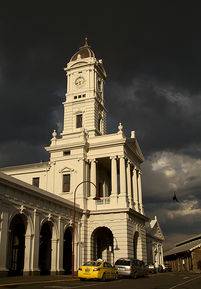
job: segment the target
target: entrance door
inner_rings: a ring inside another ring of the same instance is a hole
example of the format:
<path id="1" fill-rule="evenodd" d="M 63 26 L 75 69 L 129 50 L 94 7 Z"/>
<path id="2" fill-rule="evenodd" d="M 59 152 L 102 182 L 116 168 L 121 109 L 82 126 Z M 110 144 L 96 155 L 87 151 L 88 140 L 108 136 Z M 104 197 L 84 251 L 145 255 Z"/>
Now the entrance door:
<path id="1" fill-rule="evenodd" d="M 41 275 L 46 275 L 50 274 L 51 266 L 51 249 L 52 229 L 53 225 L 51 222 L 47 221 L 42 226 L 40 233 L 39 255 L 39 267 Z"/>
<path id="2" fill-rule="evenodd" d="M 92 259 L 96 260 L 99 258 L 106 260 L 109 262 L 112 262 L 113 248 L 113 235 L 110 229 L 106 227 L 97 227 L 99 228 L 95 229 L 92 235 L 93 253 Z"/>
<path id="3" fill-rule="evenodd" d="M 12 220 L 10 226 L 10 244 L 9 246 L 10 248 L 8 256 L 9 270 L 9 274 L 12 275 L 21 275 L 23 274 L 24 262 L 25 242 L 26 224 L 26 220 L 25 216 L 21 214 L 17 214 Z"/>
<path id="4" fill-rule="evenodd" d="M 71 228 L 67 228 L 64 234 L 64 239 L 63 256 L 63 268 L 66 274 L 70 274 L 72 272 L 71 268 L 72 270 L 72 232 Z"/>

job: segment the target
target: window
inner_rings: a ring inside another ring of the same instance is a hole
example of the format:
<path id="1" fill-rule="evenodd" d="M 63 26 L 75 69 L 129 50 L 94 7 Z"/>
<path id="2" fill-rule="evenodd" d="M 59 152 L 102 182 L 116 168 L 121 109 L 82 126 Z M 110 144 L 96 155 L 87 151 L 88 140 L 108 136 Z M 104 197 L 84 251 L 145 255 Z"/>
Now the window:
<path id="1" fill-rule="evenodd" d="M 65 150 L 67 151 L 63 151 L 63 156 L 67 156 L 70 155 L 70 150 Z"/>
<path id="2" fill-rule="evenodd" d="M 39 179 L 41 178 L 37 177 L 34 177 L 32 180 L 32 185 L 38 187 L 39 187 Z"/>
<path id="3" fill-rule="evenodd" d="M 78 95 L 78 98 L 81 98 L 81 95 Z"/>
<path id="4" fill-rule="evenodd" d="M 74 96 L 74 99 L 77 99 L 77 96 Z"/>
<path id="5" fill-rule="evenodd" d="M 76 128 L 81 128 L 82 126 L 82 114 L 78 114 L 77 116 L 76 114 Z"/>
<path id="6" fill-rule="evenodd" d="M 103 197 L 103 183 L 99 182 L 98 185 L 98 197 Z"/>
<path id="7" fill-rule="evenodd" d="M 70 190 L 70 174 L 64 174 L 63 177 L 63 192 L 69 192 Z"/>

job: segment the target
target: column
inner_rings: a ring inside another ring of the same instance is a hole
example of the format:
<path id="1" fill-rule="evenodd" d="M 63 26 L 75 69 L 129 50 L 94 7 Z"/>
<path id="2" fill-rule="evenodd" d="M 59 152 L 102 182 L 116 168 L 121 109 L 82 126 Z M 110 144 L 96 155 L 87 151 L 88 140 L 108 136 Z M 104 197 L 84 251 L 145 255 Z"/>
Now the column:
<path id="1" fill-rule="evenodd" d="M 161 264 L 164 265 L 164 261 L 163 250 L 163 246 L 162 243 L 160 249 L 161 247 Z"/>
<path id="2" fill-rule="evenodd" d="M 145 213 L 144 212 L 143 204 L 142 199 L 142 189 L 141 176 L 141 172 L 139 169 L 138 174 L 138 186 L 139 200 L 139 206 L 141 214 Z"/>
<path id="3" fill-rule="evenodd" d="M 32 249 L 32 258 L 31 269 L 34 274 L 38 273 L 39 271 L 38 265 L 39 261 L 39 246 L 40 228 L 40 217 L 36 209 L 34 209 L 33 216 L 33 227 L 34 233 L 33 231 Z"/>
<path id="4" fill-rule="evenodd" d="M 124 157 L 120 157 L 120 194 L 122 194 L 126 195 L 126 170 L 125 163 L 125 159 Z"/>
<path id="5" fill-rule="evenodd" d="M 139 209 L 138 204 L 139 203 L 138 196 L 138 189 L 137 176 L 137 172 L 136 167 L 134 167 L 133 172 L 132 178 L 133 184 L 133 191 L 134 201 L 135 209 L 138 213 Z"/>
<path id="6" fill-rule="evenodd" d="M 116 196 L 117 196 L 118 193 L 117 188 L 117 162 L 116 157 L 110 157 L 111 161 L 111 184 L 112 186 L 111 195 Z"/>
<path id="7" fill-rule="evenodd" d="M 96 185 L 96 160 L 94 159 L 92 160 L 91 161 L 91 182 Z M 93 199 L 96 195 L 96 190 L 95 186 L 91 184 L 90 186 L 91 190 L 90 190 L 91 192 L 91 196 Z"/>
<path id="8" fill-rule="evenodd" d="M 58 240 L 55 235 L 54 237 L 53 235 L 51 242 L 51 251 L 52 249 L 51 254 L 51 274 L 56 274 L 57 270 L 57 266 L 58 252 L 57 247 L 58 249 Z M 54 230 L 55 230 L 54 226 L 53 229 Z"/>
<path id="9" fill-rule="evenodd" d="M 24 275 L 28 275 L 30 274 L 32 270 L 31 266 L 32 248 L 32 243 L 33 235 L 28 232 L 27 234 L 26 232 L 25 239 L 25 248 L 24 265 L 23 273 Z"/>
<path id="10" fill-rule="evenodd" d="M 132 207 L 132 194 L 131 179 L 131 163 L 128 159 L 127 164 L 127 190 L 128 196 L 129 206 Z"/>
<path id="11" fill-rule="evenodd" d="M 6 261 L 8 238 L 8 220 L 9 216 L 8 212 L 3 211 L 0 216 L 0 276 L 2 275 L 6 275 L 6 273 L 8 270 L 6 267 Z"/>
<path id="12" fill-rule="evenodd" d="M 58 239 L 58 255 L 57 266 L 57 270 L 60 274 L 61 273 L 64 271 L 63 266 L 63 252 L 64 236 L 64 225 L 63 221 L 60 216 L 58 220 L 59 241 Z"/>
<path id="13" fill-rule="evenodd" d="M 86 172 L 86 180 L 89 181 L 90 181 L 90 165 L 88 160 L 86 163 L 86 168 L 85 166 Z M 90 183 L 88 183 L 90 182 L 86 183 L 86 197 L 87 199 L 90 195 Z"/>

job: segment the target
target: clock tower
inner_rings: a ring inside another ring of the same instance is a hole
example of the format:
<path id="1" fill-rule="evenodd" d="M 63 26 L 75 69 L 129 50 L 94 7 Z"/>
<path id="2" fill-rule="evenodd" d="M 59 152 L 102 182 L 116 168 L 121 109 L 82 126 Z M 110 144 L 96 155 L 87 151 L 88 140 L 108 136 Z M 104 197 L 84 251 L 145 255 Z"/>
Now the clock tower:
<path id="1" fill-rule="evenodd" d="M 101 60 L 97 60 L 94 53 L 88 44 L 86 37 L 85 43 L 71 58 L 64 70 L 66 71 L 67 83 L 66 101 L 64 103 L 64 126 L 62 134 L 63 138 L 68 138 L 77 137 L 85 130 L 87 131 L 90 137 L 100 135 L 106 134 L 106 111 L 104 103 L 104 82 L 106 78 L 106 73 Z"/>

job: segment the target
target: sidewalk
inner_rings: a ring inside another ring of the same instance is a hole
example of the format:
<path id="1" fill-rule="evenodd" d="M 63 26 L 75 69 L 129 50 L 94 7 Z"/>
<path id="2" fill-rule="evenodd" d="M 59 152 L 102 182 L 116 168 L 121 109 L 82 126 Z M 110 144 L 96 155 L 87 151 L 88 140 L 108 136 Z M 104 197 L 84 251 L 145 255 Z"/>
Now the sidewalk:
<path id="1" fill-rule="evenodd" d="M 35 276 L 12 276 L 0 277 L 0 287 L 2 287 L 2 285 L 8 284 L 33 283 L 42 283 L 47 281 L 53 283 L 58 281 L 73 280 L 78 278 L 76 277 L 72 278 L 72 276 L 70 275 L 46 275 L 42 276 L 39 275 Z"/>

